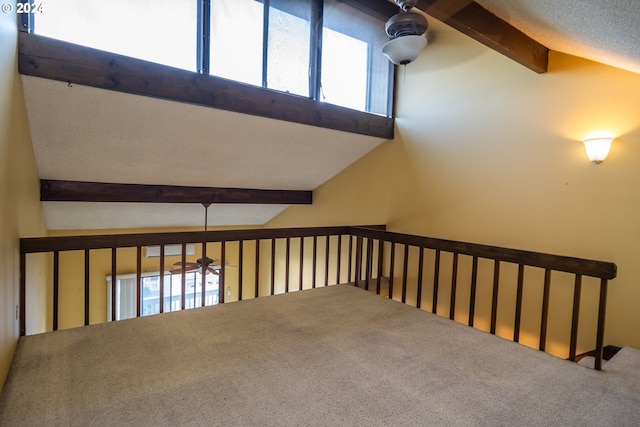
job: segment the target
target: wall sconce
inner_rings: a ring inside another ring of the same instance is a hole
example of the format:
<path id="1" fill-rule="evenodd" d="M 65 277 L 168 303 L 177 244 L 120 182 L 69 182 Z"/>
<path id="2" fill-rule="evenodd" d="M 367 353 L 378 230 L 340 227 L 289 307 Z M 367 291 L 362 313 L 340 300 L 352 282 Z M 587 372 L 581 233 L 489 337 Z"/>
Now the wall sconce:
<path id="1" fill-rule="evenodd" d="M 597 164 L 603 161 L 607 156 L 609 152 L 612 142 L 614 138 L 594 138 L 582 140 L 585 146 L 586 153 L 589 159 Z"/>

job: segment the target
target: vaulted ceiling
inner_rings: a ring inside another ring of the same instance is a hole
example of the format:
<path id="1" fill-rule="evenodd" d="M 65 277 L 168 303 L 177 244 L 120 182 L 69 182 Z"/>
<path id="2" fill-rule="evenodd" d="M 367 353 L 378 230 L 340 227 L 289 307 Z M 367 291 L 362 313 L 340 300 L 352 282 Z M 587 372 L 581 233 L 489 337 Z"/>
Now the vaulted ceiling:
<path id="1" fill-rule="evenodd" d="M 640 2 L 635 0 L 476 0 L 476 2 L 493 13 L 498 17 L 552 50 L 573 55 L 637 73 L 640 73 L 640 33 L 637 26 L 640 21 Z"/>
<path id="2" fill-rule="evenodd" d="M 112 91 L 23 75 L 23 84 L 40 178 L 44 180 L 210 187 L 270 190 L 312 190 L 372 149 L 384 139 L 193 105 Z M 160 227 L 204 225 L 204 211 L 200 203 L 163 203 L 167 198 L 160 198 L 153 203 L 95 201 L 95 196 L 86 198 L 95 202 L 69 201 L 44 201 L 47 224 L 50 229 Z M 248 225 L 263 224 L 288 206 L 287 199 L 254 203 L 217 203 L 210 209 L 209 225 Z M 212 201 L 208 197 L 200 202 Z"/>
<path id="3" fill-rule="evenodd" d="M 209 225 L 258 225 L 266 223 L 292 203 L 309 203 L 313 190 L 393 135 L 383 121 L 379 132 L 370 132 L 370 127 L 344 110 L 311 113 L 311 122 L 273 119 L 275 112 L 245 114 L 236 109 L 233 94 L 226 93 L 222 105 L 206 105 L 208 100 L 185 103 L 185 99 L 171 100 L 161 93 L 128 93 L 106 76 L 104 85 L 55 73 L 47 74 L 46 58 L 26 55 L 21 45 L 20 67 L 38 170 L 43 183 L 45 215 L 49 229 L 88 229 L 203 226 L 205 212 L 199 202 L 213 202 L 208 219 Z M 547 48 L 583 57 L 640 73 L 639 37 L 636 26 L 640 19 L 640 5 L 631 0 L 571 0 L 418 0 L 417 8 L 537 72 L 545 72 Z M 109 186 L 85 187 L 51 187 L 59 181 L 134 184 L 148 186 L 120 188 L 118 197 Z M 259 190 L 249 194 L 251 204 L 236 189 Z M 152 199 L 135 199 L 146 190 Z M 168 197 L 181 189 L 181 200 Z M 211 190 L 205 201 L 198 190 Z M 277 191 L 277 197 L 264 196 L 264 191 Z M 431 35 L 438 31 L 438 24 L 432 26 Z M 117 84 L 127 86 L 124 78 Z M 245 102 L 252 104 L 250 95 Z"/>

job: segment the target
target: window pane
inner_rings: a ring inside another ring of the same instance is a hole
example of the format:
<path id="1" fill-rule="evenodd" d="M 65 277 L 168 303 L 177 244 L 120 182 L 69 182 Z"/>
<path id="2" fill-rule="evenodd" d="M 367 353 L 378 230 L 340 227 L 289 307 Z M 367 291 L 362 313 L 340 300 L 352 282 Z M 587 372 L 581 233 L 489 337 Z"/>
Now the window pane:
<path id="1" fill-rule="evenodd" d="M 205 301 L 205 305 L 209 306 L 212 305 L 218 304 L 219 300 L 219 286 L 218 288 L 219 280 L 219 275 L 210 274 L 206 274 L 205 297 L 206 295 Z"/>
<path id="2" fill-rule="evenodd" d="M 181 278 L 177 277 L 179 275 L 169 275 L 164 275 L 164 304 L 163 308 L 164 312 L 176 311 L 181 309 Z"/>
<path id="3" fill-rule="evenodd" d="M 322 85 L 321 100 L 329 103 L 362 111 L 366 111 L 367 91 L 367 76 L 369 47 L 365 42 L 332 30 L 325 27 L 323 33 L 323 51 L 327 53 L 323 54 L 322 69 Z"/>
<path id="4" fill-rule="evenodd" d="M 320 100 L 347 107 L 384 115 L 389 115 L 390 86 L 389 82 L 393 69 L 386 57 L 381 52 L 382 45 L 388 41 L 384 28 L 385 21 L 370 15 L 340 0 L 325 0 L 324 7 L 321 86 L 322 87 Z"/>
<path id="5" fill-rule="evenodd" d="M 199 306 L 200 301 L 198 298 L 200 294 L 198 289 L 199 287 L 197 283 L 196 277 L 196 273 L 195 272 L 186 274 L 185 295 L 185 309 L 194 308 Z M 200 277 L 199 273 L 197 277 Z"/>
<path id="6" fill-rule="evenodd" d="M 159 298 L 159 276 L 142 277 L 142 286 L 141 315 L 146 316 L 160 313 Z"/>
<path id="7" fill-rule="evenodd" d="M 189 70 L 196 71 L 196 47 L 197 3 L 193 0 L 84 0 L 80 1 L 62 0 L 46 2 L 44 12 L 34 17 L 34 25 L 35 33 L 65 41 L 115 53 L 176 67 Z"/>
<path id="8" fill-rule="evenodd" d="M 210 62 L 209 66 L 210 74 L 229 79 L 258 86 L 262 85 L 263 41 L 263 3 L 253 0 L 212 0 L 211 5 L 211 40 Z"/>
<path id="9" fill-rule="evenodd" d="M 267 87 L 308 97 L 310 96 L 309 85 L 310 33 L 310 22 L 312 11 L 311 2 L 298 0 L 271 0 L 269 11 L 268 52 L 267 73 Z"/>

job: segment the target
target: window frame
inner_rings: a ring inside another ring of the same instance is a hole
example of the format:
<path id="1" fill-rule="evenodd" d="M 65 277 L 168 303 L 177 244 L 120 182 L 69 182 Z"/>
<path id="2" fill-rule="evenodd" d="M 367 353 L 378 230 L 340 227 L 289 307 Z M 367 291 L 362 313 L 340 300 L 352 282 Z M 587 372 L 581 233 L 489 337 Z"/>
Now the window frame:
<path id="1" fill-rule="evenodd" d="M 116 274 L 116 320 L 112 319 L 112 314 L 111 310 L 112 302 L 112 288 L 113 284 L 112 275 L 107 275 L 105 279 L 106 283 L 107 298 L 106 300 L 107 322 L 122 320 L 137 317 L 135 311 L 128 311 L 121 306 L 122 296 L 122 292 L 128 293 L 127 299 L 133 298 L 124 306 L 129 307 L 133 310 L 136 306 L 136 300 L 139 294 L 140 302 L 140 318 L 165 312 L 182 311 L 182 309 L 173 309 L 173 302 L 174 295 L 163 293 L 163 300 L 160 299 L 160 292 L 157 297 L 158 305 L 162 305 L 162 309 L 157 312 L 145 312 L 143 294 L 142 287 L 143 289 L 145 279 L 154 278 L 158 278 L 158 286 L 168 286 L 172 288 L 174 278 L 178 277 L 181 281 L 182 273 L 173 274 L 166 270 L 162 275 L 159 270 L 151 272 L 145 272 L 141 274 L 140 282 L 136 283 L 137 277 L 135 273 Z M 188 275 L 193 275 L 194 291 L 193 298 L 188 297 L 190 294 L 185 291 L 185 306 L 184 310 L 216 305 L 220 303 L 220 295 L 219 276 L 215 277 L 218 283 L 214 285 L 211 291 L 205 290 L 206 301 L 203 307 L 201 298 L 202 292 L 202 274 L 198 271 L 190 271 L 185 273 L 185 285 L 189 283 Z M 122 289 L 123 281 L 128 281 L 124 284 L 133 286 L 136 289 Z M 193 300 L 193 305 L 189 307 L 188 300 Z M 217 297 L 212 299 L 209 305 L 209 297 Z M 169 307 L 164 306 L 168 299 Z M 198 289 L 198 283 L 200 287 L 196 295 L 195 290 Z M 163 276 L 163 280 L 160 280 L 160 276 Z M 178 296 L 182 299 L 182 293 Z"/>
<path id="2" fill-rule="evenodd" d="M 18 45 L 18 70 L 20 74 L 128 93 L 180 102 L 314 126 L 386 139 L 394 139 L 395 86 L 396 66 L 389 76 L 388 116 L 384 116 L 327 103 L 314 99 L 242 83 L 209 74 L 197 73 L 72 43 L 47 37 L 34 33 L 34 23 L 29 14 L 21 14 L 16 16 L 19 24 Z M 380 17 L 391 16 L 398 10 L 392 3 L 370 0 L 343 0 L 348 3 L 357 4 L 369 13 Z M 314 85 L 319 88 L 319 76 Z"/>

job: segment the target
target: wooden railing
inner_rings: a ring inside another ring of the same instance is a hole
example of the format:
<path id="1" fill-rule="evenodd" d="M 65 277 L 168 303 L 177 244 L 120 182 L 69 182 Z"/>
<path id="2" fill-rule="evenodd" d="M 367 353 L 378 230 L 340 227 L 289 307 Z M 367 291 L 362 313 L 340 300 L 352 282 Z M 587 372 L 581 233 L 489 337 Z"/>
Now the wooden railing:
<path id="1" fill-rule="evenodd" d="M 237 281 L 233 284 L 226 278 L 225 268 L 220 268 L 219 287 L 219 303 L 225 303 L 225 288 L 234 285 L 239 300 L 292 291 L 349 282 L 353 282 L 379 294 L 388 292 L 388 297 L 438 314 L 448 293 L 448 318 L 475 326 L 478 317 L 477 312 L 480 284 L 487 275 L 481 273 L 488 260 L 490 264 L 490 316 L 488 332 L 496 335 L 499 314 L 501 287 L 515 290 L 515 314 L 513 318 L 513 341 L 520 342 L 525 291 L 525 269 L 543 270 L 538 350 L 546 351 L 551 293 L 552 272 L 569 273 L 573 278 L 570 336 L 568 359 L 575 361 L 578 344 L 578 330 L 584 277 L 597 279 L 597 313 L 585 313 L 597 319 L 595 342 L 596 356 L 595 369 L 601 369 L 604 343 L 604 326 L 608 280 L 616 277 L 616 266 L 612 263 L 389 232 L 382 226 L 357 227 L 337 226 L 312 228 L 266 229 L 195 232 L 54 237 L 21 239 L 20 334 L 26 334 L 27 254 L 48 252 L 53 254 L 52 282 L 53 292 L 53 330 L 58 329 L 60 277 L 60 253 L 67 251 L 84 251 L 84 325 L 89 325 L 91 308 L 90 261 L 92 250 L 111 249 L 110 277 L 116 277 L 118 270 L 118 248 L 136 248 L 136 273 L 138 286 L 142 275 L 142 247 L 147 246 L 160 246 L 159 271 L 166 271 L 164 249 L 166 245 L 182 245 L 181 262 L 186 262 L 186 245 L 192 243 L 201 244 L 201 258 L 207 259 L 207 243 L 217 243 L 216 254 L 222 267 L 231 258 L 238 262 Z M 500 273 L 509 264 L 517 266 L 517 276 L 512 279 Z M 115 286 L 112 286 L 111 318 L 115 319 Z M 185 277 L 182 273 L 182 309 L 184 309 Z M 136 313 L 140 316 L 140 292 L 138 288 Z M 284 272 L 276 278 L 276 261 Z M 468 297 L 461 313 L 460 306 L 466 293 Z M 205 300 L 205 287 L 202 285 L 202 306 Z M 469 277 L 468 284 L 460 280 L 464 275 Z M 206 276 L 206 265 L 202 265 L 202 275 Z M 228 249 L 232 243 L 234 248 L 233 254 Z M 162 278 L 160 274 L 160 289 L 162 293 Z M 248 245 L 253 253 L 246 253 Z M 463 257 L 469 261 L 463 266 Z"/>
<path id="2" fill-rule="evenodd" d="M 388 271 L 388 298 L 395 298 L 398 289 L 402 303 L 407 303 L 410 248 L 415 248 L 419 251 L 415 259 L 415 307 L 422 308 L 423 290 L 427 283 L 424 273 L 425 250 L 431 251 L 433 260 L 433 274 L 431 284 L 431 312 L 437 313 L 443 285 L 441 281 L 443 270 L 442 261 L 444 252 L 450 254 L 451 262 L 448 287 L 449 297 L 449 318 L 455 320 L 457 303 L 459 298 L 460 256 L 471 257 L 468 309 L 466 323 L 474 327 L 478 284 L 479 260 L 488 260 L 492 262 L 490 327 L 489 332 L 496 335 L 498 311 L 498 300 L 501 278 L 501 264 L 513 264 L 517 266 L 517 278 L 508 284 L 516 290 L 515 315 L 513 321 L 513 341 L 520 342 L 524 286 L 525 266 L 544 270 L 538 350 L 546 351 L 551 288 L 551 276 L 553 271 L 573 274 L 573 301 L 571 309 L 571 321 L 568 360 L 576 360 L 583 277 L 599 279 L 598 293 L 597 326 L 595 341 L 595 368 L 600 370 L 602 366 L 606 304 L 608 280 L 616 278 L 617 266 L 611 263 L 491 246 L 403 234 L 371 229 L 353 228 L 350 234 L 356 237 L 356 272 L 364 272 L 366 287 L 375 286 L 376 292 L 380 294 L 383 272 Z M 395 272 L 397 247 L 403 248 L 400 275 Z M 387 261 L 381 255 L 374 261 L 376 245 L 378 254 L 388 253 Z M 356 281 L 362 280 L 362 276 L 357 276 Z M 368 279 L 375 276 L 375 280 Z"/>
<path id="3" fill-rule="evenodd" d="M 318 249 L 319 239 L 324 239 L 325 252 L 323 257 L 325 274 L 321 285 L 327 285 L 351 281 L 352 273 L 353 247 L 351 239 L 347 239 L 350 227 L 341 226 L 337 227 L 237 230 L 140 234 L 122 234 L 21 239 L 20 334 L 26 335 L 26 310 L 27 262 L 26 255 L 32 253 L 52 253 L 53 320 L 51 329 L 58 330 L 60 290 L 60 253 L 75 251 L 84 251 L 84 325 L 89 325 L 91 305 L 90 258 L 95 250 L 111 249 L 110 277 L 118 277 L 118 248 L 136 248 L 136 276 L 139 284 L 142 276 L 142 248 L 146 246 L 160 246 L 159 271 L 165 272 L 170 265 L 165 265 L 164 248 L 168 245 L 182 245 L 181 262 L 186 262 L 186 244 L 196 243 L 200 245 L 200 258 L 207 259 L 207 243 L 219 243 L 215 256 L 220 258 L 216 261 L 225 266 L 229 255 L 226 247 L 233 242 L 238 244 L 238 253 L 234 254 L 238 264 L 238 298 L 243 300 L 243 286 L 254 286 L 253 297 L 263 296 L 259 291 L 261 283 L 261 273 L 270 268 L 269 296 L 276 292 L 275 279 L 276 241 L 282 240 L 285 244 L 286 273 L 284 281 L 284 292 L 289 292 L 290 283 L 289 265 L 291 261 L 290 244 L 293 239 L 299 240 L 298 251 L 299 272 L 297 284 L 299 289 L 303 289 L 303 275 L 308 268 L 311 272 L 310 287 L 317 287 Z M 244 248 L 248 241 L 254 241 L 254 256 L 253 277 L 245 277 Z M 225 268 L 221 268 L 218 294 L 220 303 L 225 303 Z M 115 286 L 111 286 L 111 318 L 116 319 Z M 329 277 L 328 269 L 331 253 L 335 264 L 336 277 Z M 265 242 L 271 249 L 268 260 L 260 251 Z M 311 247 L 310 259 L 305 261 L 305 243 Z M 136 315 L 141 316 L 139 291 L 136 303 Z M 331 250 L 330 236 L 334 236 L 335 250 Z M 202 306 L 205 300 L 205 287 L 202 285 Z M 202 264 L 202 276 L 206 275 L 206 265 Z M 182 286 L 184 296 L 185 277 L 183 273 Z M 164 289 L 161 274 L 160 293 Z M 82 265 L 76 265 L 76 269 L 82 269 Z M 163 313 L 163 303 L 159 310 Z"/>

